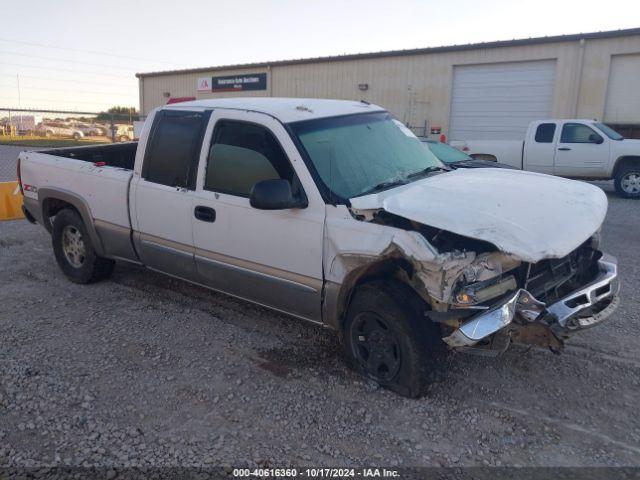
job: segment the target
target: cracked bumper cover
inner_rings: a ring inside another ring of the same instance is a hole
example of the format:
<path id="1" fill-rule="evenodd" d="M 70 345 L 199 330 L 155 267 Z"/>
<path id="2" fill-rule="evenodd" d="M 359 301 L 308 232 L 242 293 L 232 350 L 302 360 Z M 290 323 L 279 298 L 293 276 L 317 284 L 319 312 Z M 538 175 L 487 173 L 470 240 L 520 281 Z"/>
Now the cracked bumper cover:
<path id="1" fill-rule="evenodd" d="M 534 298 L 528 291 L 521 289 L 497 307 L 479 314 L 467 320 L 450 335 L 442 339 L 451 347 L 466 347 L 471 346 L 507 327 L 515 321 L 522 325 L 534 322 L 542 323 L 548 326 L 555 335 L 560 338 L 567 337 L 574 332 L 595 326 L 610 316 L 617 307 L 619 286 L 616 258 L 605 256 L 598 261 L 599 275 L 589 283 L 556 302 L 548 306 Z M 591 312 L 594 308 L 596 313 Z"/>

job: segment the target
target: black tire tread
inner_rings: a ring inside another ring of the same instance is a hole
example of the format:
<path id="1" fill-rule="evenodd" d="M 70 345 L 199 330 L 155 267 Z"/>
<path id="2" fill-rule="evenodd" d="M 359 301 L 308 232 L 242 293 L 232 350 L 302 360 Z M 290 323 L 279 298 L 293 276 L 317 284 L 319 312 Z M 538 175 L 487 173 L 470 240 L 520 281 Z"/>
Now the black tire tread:
<path id="1" fill-rule="evenodd" d="M 394 279 L 382 279 L 368 282 L 357 287 L 351 299 L 344 325 L 343 343 L 348 365 L 361 373 L 366 374 L 352 355 L 349 334 L 350 325 L 358 311 L 373 310 L 390 320 L 407 339 L 410 353 L 408 362 L 402 366 L 401 370 L 391 382 L 376 380 L 383 387 L 410 398 L 416 398 L 423 395 L 437 370 L 438 362 L 444 350 L 438 326 L 423 315 L 426 308 L 425 302 L 407 285 Z"/>

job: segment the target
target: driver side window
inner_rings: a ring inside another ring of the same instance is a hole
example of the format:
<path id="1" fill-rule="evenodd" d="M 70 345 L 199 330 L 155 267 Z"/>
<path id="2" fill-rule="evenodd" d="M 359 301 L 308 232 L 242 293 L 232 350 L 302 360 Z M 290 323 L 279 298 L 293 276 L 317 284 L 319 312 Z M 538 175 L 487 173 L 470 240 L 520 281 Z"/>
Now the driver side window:
<path id="1" fill-rule="evenodd" d="M 599 135 L 592 129 L 585 125 L 577 123 L 565 123 L 562 129 L 560 143 L 601 143 L 602 137 Z"/>
<path id="2" fill-rule="evenodd" d="M 229 194 L 248 198 L 253 185 L 263 180 L 276 179 L 285 179 L 293 183 L 294 172 L 284 151 L 271 132 L 261 126 L 250 123 L 232 120 L 219 120 L 216 124 L 208 157 L 204 186 L 205 190 Z"/>

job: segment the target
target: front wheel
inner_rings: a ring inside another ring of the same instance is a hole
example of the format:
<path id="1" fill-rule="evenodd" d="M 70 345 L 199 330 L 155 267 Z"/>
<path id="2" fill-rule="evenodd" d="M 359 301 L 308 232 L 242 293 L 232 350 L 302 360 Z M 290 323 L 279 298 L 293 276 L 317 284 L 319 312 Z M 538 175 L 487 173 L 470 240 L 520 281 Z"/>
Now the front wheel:
<path id="1" fill-rule="evenodd" d="M 66 276 L 73 282 L 83 284 L 95 282 L 108 277 L 112 273 L 115 262 L 97 255 L 85 226 L 80 216 L 74 209 L 63 209 L 55 216 L 52 233 L 52 242 L 55 256 L 58 264 Z"/>
<path id="2" fill-rule="evenodd" d="M 615 188 L 620 196 L 627 198 L 640 199 L 640 163 L 628 165 L 621 167 L 614 180 Z"/>
<path id="3" fill-rule="evenodd" d="M 383 387 L 404 396 L 414 398 L 422 395 L 436 369 L 438 357 L 443 350 L 438 327 L 423 315 L 426 308 L 423 301 L 407 286 L 397 281 L 387 280 L 368 283 L 357 288 L 349 305 L 343 331 L 343 342 L 346 356 L 351 366 L 365 376 L 375 381 Z"/>

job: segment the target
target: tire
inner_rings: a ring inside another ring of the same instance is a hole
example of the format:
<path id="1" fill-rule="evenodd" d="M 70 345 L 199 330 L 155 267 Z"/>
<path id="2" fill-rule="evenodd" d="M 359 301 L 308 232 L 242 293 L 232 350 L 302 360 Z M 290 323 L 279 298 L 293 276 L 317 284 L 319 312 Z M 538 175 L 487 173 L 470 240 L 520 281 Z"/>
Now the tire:
<path id="1" fill-rule="evenodd" d="M 109 277 L 114 269 L 115 262 L 97 255 L 85 226 L 80 216 L 74 209 L 63 209 L 56 215 L 53 223 L 52 238 L 53 249 L 58 265 L 66 276 L 73 282 L 81 284 L 86 284 L 95 282 Z"/>
<path id="2" fill-rule="evenodd" d="M 640 162 L 626 165 L 620 168 L 615 177 L 614 181 L 615 189 L 619 196 L 625 198 L 640 199 Z"/>
<path id="3" fill-rule="evenodd" d="M 81 138 L 80 134 L 76 132 L 73 135 L 73 139 L 77 141 Z"/>
<path id="4" fill-rule="evenodd" d="M 367 283 L 357 288 L 348 307 L 343 329 L 343 344 L 346 357 L 350 366 L 363 375 L 375 381 L 383 387 L 406 397 L 415 398 L 422 395 L 436 372 L 438 361 L 444 351 L 438 326 L 423 315 L 427 307 L 423 301 L 407 286 L 395 280 L 384 280 Z"/>

